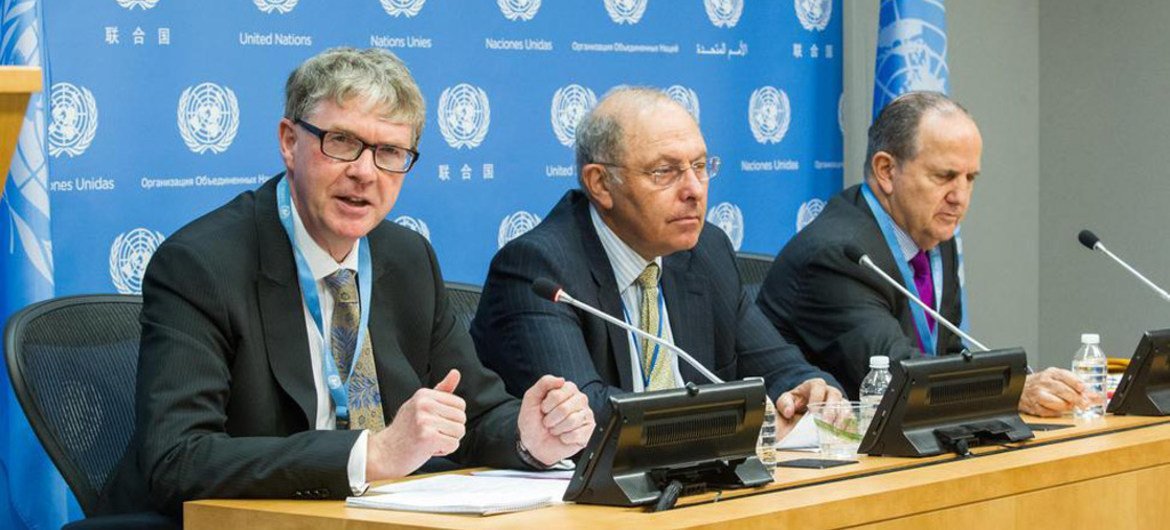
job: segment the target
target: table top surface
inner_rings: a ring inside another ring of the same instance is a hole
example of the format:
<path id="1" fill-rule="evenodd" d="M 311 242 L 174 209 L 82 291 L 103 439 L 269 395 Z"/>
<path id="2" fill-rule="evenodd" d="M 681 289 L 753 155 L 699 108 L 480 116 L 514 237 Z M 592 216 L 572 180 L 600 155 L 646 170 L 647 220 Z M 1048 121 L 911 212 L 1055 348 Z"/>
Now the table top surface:
<path id="1" fill-rule="evenodd" d="M 747 521 L 762 514 L 786 510 L 794 512 L 816 510 L 820 521 L 836 520 L 842 526 L 866 521 L 872 514 L 858 513 L 854 506 L 860 497 L 874 510 L 895 511 L 932 508 L 947 503 L 971 502 L 990 495 L 1010 494 L 1170 462 L 1170 418 L 1125 416 L 1110 416 L 1086 423 L 1067 418 L 1048 419 L 1023 416 L 1028 423 L 1066 423 L 1070 428 L 1035 432 L 1036 438 L 1024 442 L 973 448 L 974 457 L 964 458 L 951 454 L 919 458 L 875 457 L 860 455 L 857 463 L 825 469 L 777 468 L 774 483 L 755 488 L 706 493 L 682 498 L 677 509 L 651 514 L 644 508 L 622 508 L 568 504 L 532 511 L 486 517 L 406 512 L 346 507 L 343 501 L 250 500 L 205 500 L 186 503 L 187 515 L 200 510 L 246 511 L 261 516 L 279 514 L 320 519 L 388 524 L 410 528 L 510 528 L 518 525 L 557 528 L 583 528 L 626 527 L 644 520 L 658 528 L 691 528 L 739 518 Z M 780 452 L 778 461 L 817 456 L 801 452 Z"/>

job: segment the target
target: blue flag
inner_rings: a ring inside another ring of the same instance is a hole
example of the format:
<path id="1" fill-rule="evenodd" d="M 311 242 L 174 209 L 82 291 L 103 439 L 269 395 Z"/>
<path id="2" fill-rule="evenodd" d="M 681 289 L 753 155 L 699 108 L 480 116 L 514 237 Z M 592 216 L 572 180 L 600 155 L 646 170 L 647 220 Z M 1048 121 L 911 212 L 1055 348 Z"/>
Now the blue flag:
<path id="1" fill-rule="evenodd" d="M 0 313 L 6 321 L 16 311 L 31 303 L 52 297 L 54 293 L 53 262 L 51 244 L 46 141 L 45 99 L 40 94 L 33 94 L 25 117 L 0 204 L 0 247 L 2 254 L 0 261 Z M 12 390 L 9 379 L 5 376 L 0 392 L 0 526 L 7 528 L 54 529 L 81 516 L 80 508 L 34 434 Z M 45 67 L 41 19 L 41 6 L 39 0 L 3 0 L 0 20 L 0 64 Z"/>
<path id="2" fill-rule="evenodd" d="M 932 91 L 947 94 L 949 90 L 949 71 L 946 58 L 947 52 L 946 16 L 944 0 L 881 0 L 874 81 L 873 115 L 875 119 L 887 104 L 901 94 L 912 91 Z M 961 229 L 956 229 L 955 236 L 962 317 L 959 327 L 968 330 L 969 318 L 966 297 L 963 249 L 960 233 Z"/>
<path id="3" fill-rule="evenodd" d="M 874 86 L 873 113 L 875 119 L 885 105 L 902 93 L 919 90 L 949 93 L 948 70 L 946 59 L 947 44 L 945 6 L 943 0 L 881 0 Z"/>

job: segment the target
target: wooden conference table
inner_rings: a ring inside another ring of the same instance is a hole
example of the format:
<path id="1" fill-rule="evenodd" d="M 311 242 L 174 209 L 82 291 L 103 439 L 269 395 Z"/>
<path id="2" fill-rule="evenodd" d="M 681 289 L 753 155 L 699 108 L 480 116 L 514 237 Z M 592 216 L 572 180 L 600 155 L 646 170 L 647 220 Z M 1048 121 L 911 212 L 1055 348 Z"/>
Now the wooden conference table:
<path id="1" fill-rule="evenodd" d="M 1170 418 L 1108 417 L 1095 422 L 1053 431 L 1036 431 L 1036 439 L 1009 447 L 979 447 L 973 457 L 961 459 L 949 455 L 917 459 L 861 456 L 860 463 L 823 470 L 777 468 L 777 482 L 762 488 L 725 492 L 717 502 L 714 493 L 685 498 L 677 509 L 653 514 L 641 509 L 566 504 L 544 509 L 485 517 L 402 512 L 345 507 L 344 501 L 242 500 L 208 500 L 185 503 L 185 527 L 191 530 L 237 528 L 276 529 L 313 528 L 336 529 L 503 529 L 520 528 L 613 530 L 617 529 L 780 528 L 980 528 L 1170 528 Z M 1074 423 L 1071 419 L 1024 418 L 1030 423 Z M 809 456 L 804 453 L 781 453 L 781 460 Z"/>

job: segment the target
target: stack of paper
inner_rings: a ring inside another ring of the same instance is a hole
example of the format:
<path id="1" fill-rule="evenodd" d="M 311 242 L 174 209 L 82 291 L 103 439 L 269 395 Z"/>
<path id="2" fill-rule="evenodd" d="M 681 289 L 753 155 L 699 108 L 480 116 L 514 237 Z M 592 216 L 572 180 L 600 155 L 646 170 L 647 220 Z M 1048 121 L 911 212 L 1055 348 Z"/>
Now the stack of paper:
<path id="1" fill-rule="evenodd" d="M 347 498 L 347 506 L 355 507 L 445 513 L 476 514 L 486 515 L 534 509 L 561 503 L 568 484 L 568 480 L 557 480 L 526 478 L 456 475 L 444 475 L 386 485 L 371 489 L 366 496 Z"/>

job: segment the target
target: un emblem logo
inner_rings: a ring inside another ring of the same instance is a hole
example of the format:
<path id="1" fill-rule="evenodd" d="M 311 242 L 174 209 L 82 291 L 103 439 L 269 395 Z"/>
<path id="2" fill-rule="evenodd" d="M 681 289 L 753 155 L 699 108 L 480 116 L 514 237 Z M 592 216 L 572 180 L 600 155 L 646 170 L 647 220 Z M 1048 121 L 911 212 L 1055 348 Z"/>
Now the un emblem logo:
<path id="1" fill-rule="evenodd" d="M 202 154 L 208 151 L 218 154 L 224 152 L 231 144 L 237 132 L 239 121 L 239 107 L 233 91 L 226 87 L 210 83 L 202 83 L 184 90 L 178 103 L 177 120 L 181 135 L 188 148 L 195 153 Z"/>
<path id="2" fill-rule="evenodd" d="M 541 221 L 540 217 L 525 211 L 521 210 L 513 213 L 505 217 L 500 224 L 497 241 L 499 249 L 510 241 L 522 235 L 537 226 Z"/>
<path id="3" fill-rule="evenodd" d="M 756 141 L 762 144 L 773 143 L 779 143 L 785 135 L 789 127 L 791 116 L 789 100 L 785 92 L 770 86 L 765 86 L 755 90 L 752 94 L 749 105 L 749 124 Z"/>
<path id="4" fill-rule="evenodd" d="M 796 226 L 796 231 L 799 232 L 811 223 L 818 216 L 825 206 L 825 202 L 820 199 L 814 198 L 801 205 L 797 213 Z"/>
<path id="5" fill-rule="evenodd" d="M 117 3 L 122 7 L 126 9 L 131 10 L 137 7 L 145 10 L 153 8 L 160 0 L 117 0 Z"/>
<path id="6" fill-rule="evenodd" d="M 277 13 L 281 14 L 285 14 L 292 11 L 296 6 L 299 0 L 253 0 L 259 10 L 267 14 Z"/>
<path id="7" fill-rule="evenodd" d="M 527 21 L 533 19 L 539 10 L 541 5 L 541 0 L 497 0 L 498 5 L 502 13 L 508 20 L 517 21 Z"/>
<path id="8" fill-rule="evenodd" d="M 429 228 L 425 222 L 420 219 L 406 215 L 402 215 L 394 219 L 394 223 L 414 231 L 420 234 L 429 242 L 430 240 L 430 233 Z"/>
<path id="9" fill-rule="evenodd" d="M 379 0 L 383 8 L 389 15 L 396 17 L 403 16 L 410 18 L 417 15 L 427 0 Z"/>
<path id="10" fill-rule="evenodd" d="M 94 97 L 88 89 L 67 83 L 57 83 L 52 86 L 50 100 L 51 121 L 47 129 L 50 156 L 57 157 L 63 154 L 73 157 L 82 154 L 91 144 L 95 136 L 98 123 L 98 111 Z"/>
<path id="11" fill-rule="evenodd" d="M 576 128 L 581 120 L 597 103 L 597 99 L 593 91 L 589 89 L 576 84 L 571 84 L 557 90 L 554 95 L 551 106 L 551 121 L 554 132 L 558 140 L 562 145 L 572 148 L 575 143 Z"/>
<path id="12" fill-rule="evenodd" d="M 438 112 L 440 132 L 450 146 L 457 149 L 465 147 L 471 149 L 480 145 L 486 136 L 490 123 L 490 108 L 487 95 L 482 89 L 466 83 L 462 83 L 455 86 L 444 89 L 440 97 Z"/>
<path id="13" fill-rule="evenodd" d="M 697 124 L 700 120 L 700 108 L 697 94 L 692 89 L 679 85 L 674 85 L 665 90 L 672 100 L 677 102 L 689 112 L 695 120 Z"/>
<path id="14" fill-rule="evenodd" d="M 949 72 L 945 57 L 947 42 L 946 34 L 934 23 L 917 18 L 898 18 L 892 23 L 880 28 L 876 53 L 876 79 L 886 80 L 874 103 L 876 109 L 882 108 L 898 95 L 909 90 L 919 90 L 941 92 L 945 94 Z M 943 14 L 941 9 L 937 9 L 936 16 L 941 19 Z"/>
<path id="15" fill-rule="evenodd" d="M 142 279 L 149 261 L 153 254 L 164 239 L 163 233 L 143 228 L 136 228 L 118 236 L 111 246 L 109 258 L 109 271 L 112 282 L 119 293 L 124 294 L 141 294 Z"/>
<path id="16" fill-rule="evenodd" d="M 827 26 L 831 18 L 832 12 L 832 0 L 795 0 L 795 8 L 796 14 L 803 28 L 809 31 L 823 31 Z"/>
<path id="17" fill-rule="evenodd" d="M 618 24 L 628 24 L 633 25 L 638 23 L 642 17 L 648 4 L 648 0 L 604 0 L 605 9 L 612 20 Z"/>
<path id="18" fill-rule="evenodd" d="M 724 202 L 717 205 L 710 210 L 707 215 L 706 220 L 719 228 L 726 233 L 732 244 L 735 251 L 739 251 L 743 242 L 744 232 L 744 220 L 742 212 L 738 206 L 728 202 Z"/>
<path id="19" fill-rule="evenodd" d="M 704 0 L 704 6 L 711 23 L 717 27 L 731 28 L 736 26 L 742 14 L 744 4 L 744 0 Z"/>

